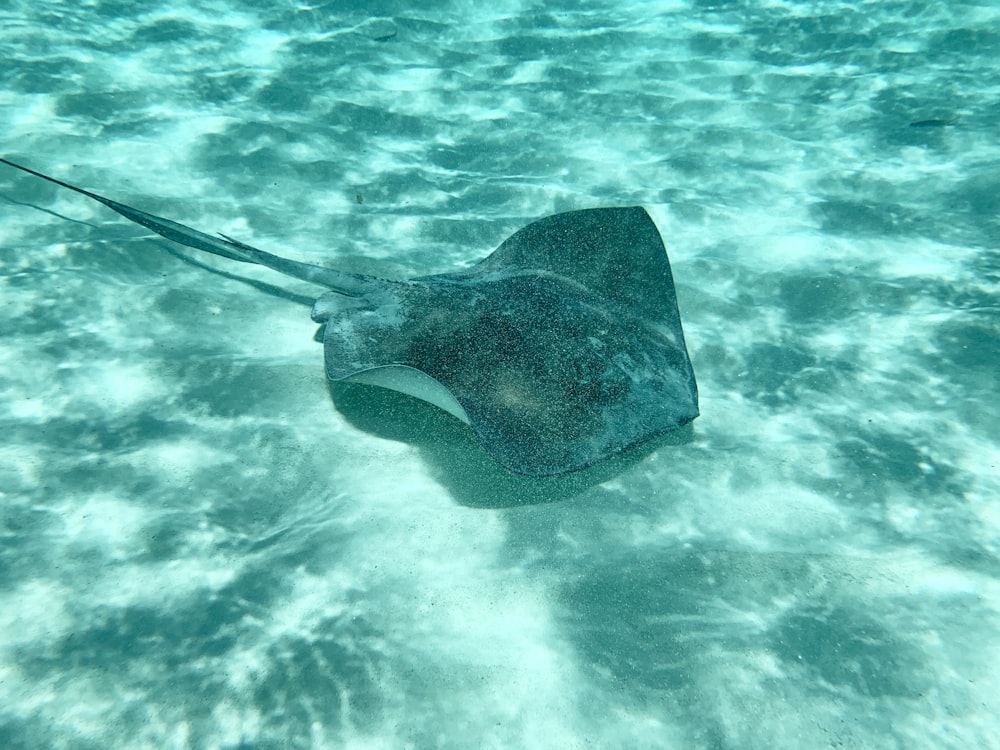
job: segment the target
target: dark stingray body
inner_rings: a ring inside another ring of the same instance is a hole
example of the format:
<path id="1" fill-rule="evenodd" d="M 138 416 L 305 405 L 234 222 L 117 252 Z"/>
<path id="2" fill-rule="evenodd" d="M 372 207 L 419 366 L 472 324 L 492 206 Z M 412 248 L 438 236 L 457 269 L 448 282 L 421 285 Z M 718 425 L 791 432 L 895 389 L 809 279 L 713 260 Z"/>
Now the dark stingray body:
<path id="1" fill-rule="evenodd" d="M 313 319 L 324 323 L 327 377 L 338 381 L 365 370 L 393 364 L 419 369 L 445 386 L 462 406 L 477 436 L 498 462 L 519 473 L 546 476 L 575 470 L 692 421 L 698 414 L 696 385 L 680 327 L 667 258 L 651 220 L 642 208 L 575 211 L 541 220 L 511 238 L 490 257 L 465 273 L 426 277 L 408 282 L 382 282 L 361 299 L 331 292 L 316 302 Z M 588 263 L 578 279 L 548 269 L 574 260 L 573 255 L 591 258 L 599 246 L 605 263 Z M 526 241 L 531 249 L 530 266 L 517 257 Z M 646 242 L 633 243 L 637 230 L 644 231 Z"/>
<path id="2" fill-rule="evenodd" d="M 493 253 L 465 271 L 398 281 L 347 273 L 282 258 L 224 236 L 215 237 L 128 206 L 0 158 L 9 165 L 88 196 L 170 240 L 234 260 L 259 264 L 331 289 L 314 304 L 313 319 L 323 324 L 327 376 L 332 380 L 359 379 L 370 373 L 419 371 L 447 394 L 448 410 L 467 420 L 487 451 L 501 464 L 521 474 L 545 476 L 578 470 L 687 423 L 698 416 L 697 386 L 684 340 L 670 267 L 659 233 L 645 210 L 639 207 L 590 209 L 559 214 L 533 222 L 511 236 Z M 442 398 L 427 398 L 441 406 Z"/>

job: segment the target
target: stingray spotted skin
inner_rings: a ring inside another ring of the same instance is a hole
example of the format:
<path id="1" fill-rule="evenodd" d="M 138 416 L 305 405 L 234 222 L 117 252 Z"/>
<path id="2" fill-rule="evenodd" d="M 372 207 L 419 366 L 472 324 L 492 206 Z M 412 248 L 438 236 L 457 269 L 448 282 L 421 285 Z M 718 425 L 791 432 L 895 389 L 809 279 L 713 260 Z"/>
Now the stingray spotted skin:
<path id="1" fill-rule="evenodd" d="M 396 389 L 435 403 L 468 422 L 488 453 L 509 470 L 532 476 L 556 475 L 578 470 L 686 424 L 698 416 L 697 386 L 683 336 L 670 267 L 660 234 L 642 207 L 588 209 L 554 215 L 526 225 L 480 262 L 463 271 L 398 281 L 347 273 L 281 258 L 224 236 L 216 237 L 141 211 L 1 158 L 3 163 L 82 194 L 172 241 L 234 260 L 259 264 L 329 289 L 314 304 L 312 319 L 323 324 L 326 371 L 331 380 L 357 380 Z"/>

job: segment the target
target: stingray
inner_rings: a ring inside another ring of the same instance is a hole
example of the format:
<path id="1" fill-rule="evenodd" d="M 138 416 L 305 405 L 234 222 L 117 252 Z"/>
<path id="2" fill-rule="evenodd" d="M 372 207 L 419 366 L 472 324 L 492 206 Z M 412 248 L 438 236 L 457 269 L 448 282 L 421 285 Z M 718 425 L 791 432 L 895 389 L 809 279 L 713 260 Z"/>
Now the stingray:
<path id="1" fill-rule="evenodd" d="M 222 234 L 216 237 L 131 207 L 1 158 L 1 162 L 86 196 L 173 242 L 240 262 L 258 264 L 327 289 L 313 304 L 312 319 L 322 325 L 326 373 L 329 380 L 359 382 L 393 389 L 430 402 L 466 422 L 489 454 L 508 470 L 531 476 L 557 475 L 581 469 L 690 423 L 699 413 L 696 381 L 684 339 L 669 260 L 658 230 L 643 207 L 592 208 L 557 214 L 532 222 L 506 239 L 493 253 L 464 270 L 403 280 L 392 280 L 341 271 L 279 257 Z"/>

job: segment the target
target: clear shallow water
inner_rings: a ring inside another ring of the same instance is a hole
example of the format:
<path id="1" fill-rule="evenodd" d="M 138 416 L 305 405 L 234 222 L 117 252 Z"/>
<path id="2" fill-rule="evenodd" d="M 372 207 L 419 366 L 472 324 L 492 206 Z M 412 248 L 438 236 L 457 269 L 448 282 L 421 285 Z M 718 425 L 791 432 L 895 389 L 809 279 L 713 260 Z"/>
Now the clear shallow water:
<path id="1" fill-rule="evenodd" d="M 459 423 L 429 407 L 367 388 L 327 388 L 308 310 L 312 288 L 222 261 L 199 268 L 100 206 L 7 169 L 0 172 L 0 535 L 0 743 L 7 747 L 321 747 L 998 748 L 1000 630 L 998 330 L 1000 14 L 992 4 L 814 3 L 451 4 L 434 14 L 395 4 L 133 4 L 95 2 L 78 9 L 47 3 L 8 3 L 0 13 L 0 153 L 164 216 L 302 259 L 391 276 L 440 272 L 477 260 L 524 223 L 557 210 L 642 203 L 656 219 L 670 252 L 703 406 L 693 437 L 560 481 L 524 481 L 497 470 Z"/>

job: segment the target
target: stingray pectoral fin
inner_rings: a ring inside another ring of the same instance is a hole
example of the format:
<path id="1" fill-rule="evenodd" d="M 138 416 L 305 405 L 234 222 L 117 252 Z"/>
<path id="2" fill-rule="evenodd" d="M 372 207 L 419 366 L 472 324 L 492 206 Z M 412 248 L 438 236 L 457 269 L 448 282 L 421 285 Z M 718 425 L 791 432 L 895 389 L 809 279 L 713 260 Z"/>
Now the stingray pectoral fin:
<path id="1" fill-rule="evenodd" d="M 465 410 L 448 388 L 428 374 L 412 367 L 401 365 L 388 365 L 358 372 L 346 377 L 341 381 L 372 385 L 396 391 L 427 402 L 447 412 L 469 425 L 470 420 Z"/>
<path id="2" fill-rule="evenodd" d="M 171 241 L 233 260 L 265 266 L 286 275 L 319 284 L 349 295 L 362 294 L 366 286 L 367 277 L 294 261 L 280 257 L 225 236 L 215 237 L 174 221 L 142 211 L 0 157 L 0 162 L 86 196 L 106 206 L 129 220 L 147 228 Z"/>

